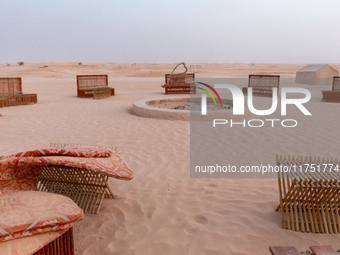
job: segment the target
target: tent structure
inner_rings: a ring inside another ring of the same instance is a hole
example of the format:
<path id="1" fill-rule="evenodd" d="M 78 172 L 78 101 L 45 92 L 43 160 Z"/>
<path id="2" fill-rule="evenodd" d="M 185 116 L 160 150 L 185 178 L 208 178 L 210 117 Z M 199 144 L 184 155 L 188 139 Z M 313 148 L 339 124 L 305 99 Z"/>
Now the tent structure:
<path id="1" fill-rule="evenodd" d="M 339 71 L 338 71 L 332 67 L 327 64 L 314 64 L 312 65 L 308 65 L 298 71 L 297 70 L 296 78 L 295 82 L 304 84 L 317 85 L 331 85 L 333 80 L 333 76 L 337 76 L 339 75 Z"/>

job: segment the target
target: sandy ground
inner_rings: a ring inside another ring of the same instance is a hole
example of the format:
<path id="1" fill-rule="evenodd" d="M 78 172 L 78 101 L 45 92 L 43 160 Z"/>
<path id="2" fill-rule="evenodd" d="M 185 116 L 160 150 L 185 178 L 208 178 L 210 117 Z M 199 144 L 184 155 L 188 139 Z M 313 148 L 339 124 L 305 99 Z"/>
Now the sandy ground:
<path id="1" fill-rule="evenodd" d="M 280 229 L 280 213 L 275 211 L 279 196 L 276 179 L 190 179 L 190 123 L 185 121 L 175 121 L 144 118 L 130 114 L 133 102 L 144 99 L 171 98 L 177 95 L 164 95 L 164 90 L 160 87 L 164 82 L 164 73 L 171 71 L 175 64 L 147 64 L 85 63 L 81 67 L 76 63 L 26 63 L 22 66 L 0 64 L 1 77 L 22 76 L 24 93 L 38 93 L 38 104 L 0 108 L 0 156 L 26 150 L 48 146 L 52 142 L 93 144 L 116 146 L 135 174 L 135 178 L 129 182 L 112 179 L 110 185 L 117 196 L 115 200 L 105 199 L 98 215 L 85 214 L 85 219 L 75 227 L 75 240 L 76 254 L 156 255 L 161 254 L 191 255 L 210 254 L 269 254 L 268 245 L 296 246 L 299 250 L 305 250 L 311 245 L 322 245 L 329 244 L 340 250 L 338 235 L 302 233 Z M 275 164 L 275 154 L 325 156 L 339 156 L 339 128 L 340 104 L 320 102 L 322 86 L 300 85 L 311 90 L 312 98 L 308 108 L 313 113 L 313 118 L 302 118 L 296 130 L 270 129 L 233 129 L 228 145 L 224 147 L 225 153 L 234 163 L 244 165 Z M 202 64 L 202 72 L 197 77 L 245 77 L 249 74 L 279 74 L 283 77 L 295 77 L 296 71 L 305 65 L 271 64 Z M 76 74 L 109 74 L 109 85 L 115 88 L 116 96 L 101 100 L 76 98 Z M 259 105 L 267 105 L 271 99 L 259 98 Z M 340 64 L 331 65 L 340 71 Z"/>

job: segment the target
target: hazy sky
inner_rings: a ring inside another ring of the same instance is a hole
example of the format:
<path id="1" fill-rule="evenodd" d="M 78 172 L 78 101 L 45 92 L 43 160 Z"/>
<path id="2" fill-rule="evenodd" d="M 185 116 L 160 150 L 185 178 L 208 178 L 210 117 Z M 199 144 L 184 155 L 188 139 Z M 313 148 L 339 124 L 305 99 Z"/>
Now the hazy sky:
<path id="1" fill-rule="evenodd" d="M 10 0 L 0 0 L 0 63 L 33 62 L 59 62 L 63 61 L 90 62 L 147 62 L 151 63 L 204 62 L 233 63 L 237 62 L 288 63 L 340 63 L 340 0 L 170 0 L 166 1 L 156 0 Z"/>

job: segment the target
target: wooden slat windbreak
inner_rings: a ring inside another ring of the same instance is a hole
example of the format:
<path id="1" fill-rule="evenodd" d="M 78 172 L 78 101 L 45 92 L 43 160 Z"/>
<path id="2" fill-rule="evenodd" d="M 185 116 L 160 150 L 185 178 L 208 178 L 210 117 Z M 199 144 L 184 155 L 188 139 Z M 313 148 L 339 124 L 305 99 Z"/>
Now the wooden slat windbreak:
<path id="1" fill-rule="evenodd" d="M 278 172 L 278 182 L 280 198 L 280 202 L 276 210 L 280 210 L 281 214 L 282 228 L 296 231 L 318 233 L 340 233 L 340 171 L 338 170 L 340 162 L 337 158 L 303 157 L 277 156 L 277 166 L 281 166 L 283 170 Z"/>
<path id="2" fill-rule="evenodd" d="M 321 91 L 323 95 L 322 101 L 327 102 L 335 102 L 340 103 L 340 76 L 335 76 L 333 77 L 333 81 L 332 90 L 330 91 Z"/>
<path id="3" fill-rule="evenodd" d="M 38 191 L 49 192 L 63 195 L 70 198 L 80 207 L 86 212 L 93 213 L 98 213 L 102 204 L 103 198 L 114 198 L 114 195 L 111 190 L 108 183 L 108 176 L 89 170 L 64 166 L 49 165 L 44 167 L 38 179 Z M 51 143 L 51 147 L 65 147 L 71 145 L 81 145 L 79 144 L 65 144 Z M 106 147 L 112 149 L 114 148 L 108 147 Z"/>
<path id="4" fill-rule="evenodd" d="M 242 88 L 243 93 L 247 95 L 248 89 L 249 87 L 253 88 L 253 94 L 266 95 L 272 95 L 272 88 L 277 88 L 279 94 L 279 90 L 280 76 L 276 75 L 249 75 L 248 84 L 248 88 L 246 87 Z"/>
<path id="5" fill-rule="evenodd" d="M 103 87 L 108 86 L 108 76 L 106 75 L 79 75 L 77 76 L 78 84 L 78 88 L 81 89 L 91 89 L 97 87 Z"/>
<path id="6" fill-rule="evenodd" d="M 189 72 L 192 73 L 201 73 L 202 71 L 201 65 L 190 65 L 190 69 Z"/>
<path id="7" fill-rule="evenodd" d="M 248 86 L 251 87 L 255 88 L 262 87 L 271 88 L 275 87 L 278 88 L 279 86 L 280 76 L 276 75 L 249 75 Z"/>
<path id="8" fill-rule="evenodd" d="M 340 76 L 334 76 L 333 78 L 333 82 L 332 91 L 340 91 Z"/>
<path id="9" fill-rule="evenodd" d="M 180 80 L 180 83 L 191 83 L 189 82 L 195 79 L 195 73 L 186 73 L 184 74 L 178 74 L 183 76 L 180 76 L 176 77 L 176 74 L 165 74 L 165 84 L 166 84 L 170 85 L 174 83 L 178 83 Z M 173 76 L 171 80 L 171 84 L 170 81 L 171 76 Z"/>
<path id="10" fill-rule="evenodd" d="M 32 255 L 74 255 L 75 253 L 73 235 L 73 228 L 71 228 L 58 238 L 48 244 Z"/>
<path id="11" fill-rule="evenodd" d="M 0 94 L 1 96 L 16 95 L 22 94 L 22 81 L 21 77 L 15 77 L 11 78 L 0 78 Z"/>

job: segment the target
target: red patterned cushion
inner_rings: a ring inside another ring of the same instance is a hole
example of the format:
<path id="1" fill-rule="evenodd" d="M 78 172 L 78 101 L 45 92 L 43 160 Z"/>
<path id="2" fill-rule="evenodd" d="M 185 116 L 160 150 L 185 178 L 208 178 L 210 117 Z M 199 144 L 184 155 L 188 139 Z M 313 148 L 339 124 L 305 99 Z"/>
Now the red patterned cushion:
<path id="1" fill-rule="evenodd" d="M 63 147 L 61 152 L 58 148 L 51 148 L 20 153 L 8 156 L 0 159 L 0 190 L 37 190 L 37 180 L 42 170 L 43 166 L 50 165 L 57 165 L 73 167 L 81 169 L 85 169 L 100 173 L 117 179 L 130 180 L 134 177 L 132 170 L 128 166 L 126 162 L 121 158 L 119 154 L 108 149 L 101 151 L 88 146 L 82 146 L 78 147 L 68 147 L 65 151 Z M 87 157 L 90 155 L 97 155 L 97 157 Z M 108 152 L 111 156 L 104 157 Z M 84 155 L 77 157 L 73 155 Z M 55 156 L 45 156 L 51 154 Z M 66 157 L 64 153 L 69 154 Z M 58 150 L 61 154 L 57 154 Z"/>
<path id="2" fill-rule="evenodd" d="M 57 147 L 50 147 L 42 149 L 30 151 L 22 152 L 8 156 L 9 157 L 20 157 L 41 156 L 45 156 L 62 155 L 66 156 L 85 157 L 110 157 L 113 152 L 111 149 L 102 147 L 92 146 L 87 146 L 84 145 L 80 146 L 69 146 L 61 148 Z"/>
<path id="3" fill-rule="evenodd" d="M 74 167 L 82 169 L 86 169 L 106 175 L 117 179 L 130 180 L 134 177 L 132 170 L 128 166 L 126 162 L 120 157 L 118 153 L 113 153 L 111 157 L 105 158 L 84 158 L 78 157 L 50 156 L 39 158 L 42 163 L 48 165 L 58 165 Z M 33 158 L 25 158 L 29 160 Z"/>
<path id="4" fill-rule="evenodd" d="M 32 191 L 9 191 L 0 193 L 0 242 L 6 241 L 30 235 L 66 229 L 74 226 L 76 222 L 82 220 L 84 215 L 83 210 L 76 205 L 72 200 L 64 196 L 51 193 Z"/>
<path id="5" fill-rule="evenodd" d="M 6 157 L 0 161 L 0 191 L 11 190 L 37 190 L 37 180 L 42 170 L 43 165 L 38 162 L 27 162 L 21 159 L 23 158 L 11 157 Z"/>
<path id="6" fill-rule="evenodd" d="M 60 231 L 48 232 L 42 234 L 30 236 L 9 241 L 10 242 L 4 242 L 0 243 L 0 247 L 1 255 L 22 255 L 33 254 L 45 246 L 59 237 L 64 234 L 67 230 L 58 230 Z"/>

